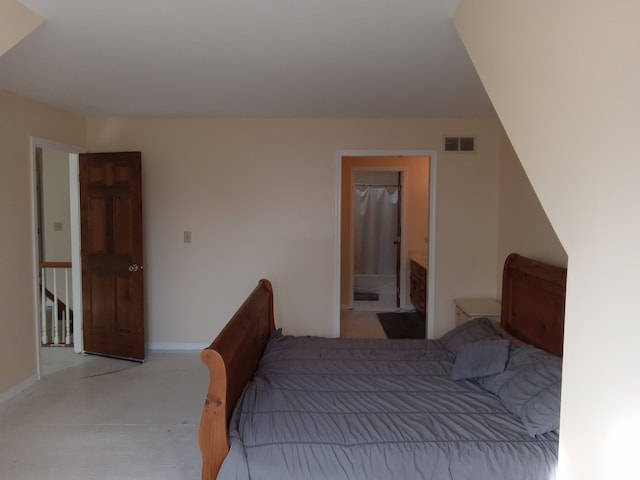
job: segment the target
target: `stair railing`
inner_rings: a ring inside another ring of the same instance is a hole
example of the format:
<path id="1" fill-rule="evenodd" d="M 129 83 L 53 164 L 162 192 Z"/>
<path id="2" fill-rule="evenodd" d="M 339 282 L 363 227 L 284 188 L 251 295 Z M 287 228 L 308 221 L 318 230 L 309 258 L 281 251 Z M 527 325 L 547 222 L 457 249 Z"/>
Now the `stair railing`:
<path id="1" fill-rule="evenodd" d="M 42 345 L 55 345 L 59 346 L 72 344 L 71 326 L 72 312 L 69 306 L 70 302 L 69 293 L 71 289 L 69 272 L 71 271 L 72 262 L 40 262 L 41 274 L 41 341 Z M 64 271 L 64 303 L 58 298 L 58 271 Z M 47 312 L 47 299 L 51 299 L 53 303 L 51 318 L 51 339 L 49 339 L 48 331 Z M 47 287 L 47 272 L 51 272 L 51 291 Z M 63 319 L 63 332 L 60 332 L 59 320 Z"/>

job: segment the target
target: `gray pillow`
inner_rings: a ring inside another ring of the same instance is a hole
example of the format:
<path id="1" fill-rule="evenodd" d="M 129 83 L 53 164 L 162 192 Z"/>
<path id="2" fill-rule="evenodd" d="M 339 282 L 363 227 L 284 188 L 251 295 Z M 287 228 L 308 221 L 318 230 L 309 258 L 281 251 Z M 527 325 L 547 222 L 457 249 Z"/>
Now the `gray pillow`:
<path id="1" fill-rule="evenodd" d="M 453 355 L 454 360 L 457 355 L 459 350 L 466 344 L 484 340 L 499 339 L 502 337 L 492 328 L 490 319 L 484 318 L 475 318 L 449 331 L 439 339 L 449 353 Z"/>
<path id="2" fill-rule="evenodd" d="M 495 340 L 487 340 L 469 343 L 461 347 L 457 355 L 455 363 L 450 374 L 451 379 L 455 380 L 459 380 L 482 377 L 497 374 L 504 371 L 508 356 L 510 343 L 508 339 L 499 339 Z"/>
<path id="3" fill-rule="evenodd" d="M 493 376 L 479 378 L 477 382 L 496 395 L 501 399 L 506 408 L 521 419 L 528 433 L 532 436 L 540 435 L 559 428 L 562 369 L 562 359 L 532 346 L 511 346 L 508 362 L 503 372 Z"/>

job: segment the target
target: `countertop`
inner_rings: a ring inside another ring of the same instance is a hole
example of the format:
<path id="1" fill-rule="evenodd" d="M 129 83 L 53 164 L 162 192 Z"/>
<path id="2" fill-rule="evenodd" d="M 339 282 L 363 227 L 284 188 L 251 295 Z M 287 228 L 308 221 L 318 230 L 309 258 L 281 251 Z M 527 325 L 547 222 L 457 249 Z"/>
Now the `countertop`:
<path id="1" fill-rule="evenodd" d="M 411 261 L 412 261 L 426 269 L 427 269 L 428 265 L 427 255 L 423 254 L 410 253 L 409 257 Z"/>

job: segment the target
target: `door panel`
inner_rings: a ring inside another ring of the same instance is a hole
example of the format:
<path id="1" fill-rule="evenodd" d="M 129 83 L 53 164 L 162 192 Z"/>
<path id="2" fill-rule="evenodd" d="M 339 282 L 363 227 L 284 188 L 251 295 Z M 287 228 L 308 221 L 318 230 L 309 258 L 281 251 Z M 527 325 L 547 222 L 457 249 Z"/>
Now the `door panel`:
<path id="1" fill-rule="evenodd" d="M 83 295 L 83 326 L 84 348 L 86 352 L 139 360 L 144 360 L 144 329 L 142 249 L 141 161 L 141 152 L 80 154 L 81 247 Z"/>

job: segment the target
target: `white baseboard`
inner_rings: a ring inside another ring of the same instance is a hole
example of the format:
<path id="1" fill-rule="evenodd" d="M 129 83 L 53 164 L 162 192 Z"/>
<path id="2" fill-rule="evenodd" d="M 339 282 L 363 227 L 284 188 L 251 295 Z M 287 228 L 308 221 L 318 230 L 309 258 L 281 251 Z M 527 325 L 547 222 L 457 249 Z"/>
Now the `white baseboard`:
<path id="1" fill-rule="evenodd" d="M 33 375 L 22 382 L 12 387 L 6 391 L 0 394 L 0 405 L 12 398 L 18 395 L 28 388 L 35 384 L 38 380 L 37 375 Z"/>
<path id="2" fill-rule="evenodd" d="M 201 350 L 209 346 L 209 343 L 198 343 L 176 342 L 149 342 L 146 346 L 147 350 L 152 351 L 192 351 Z"/>

